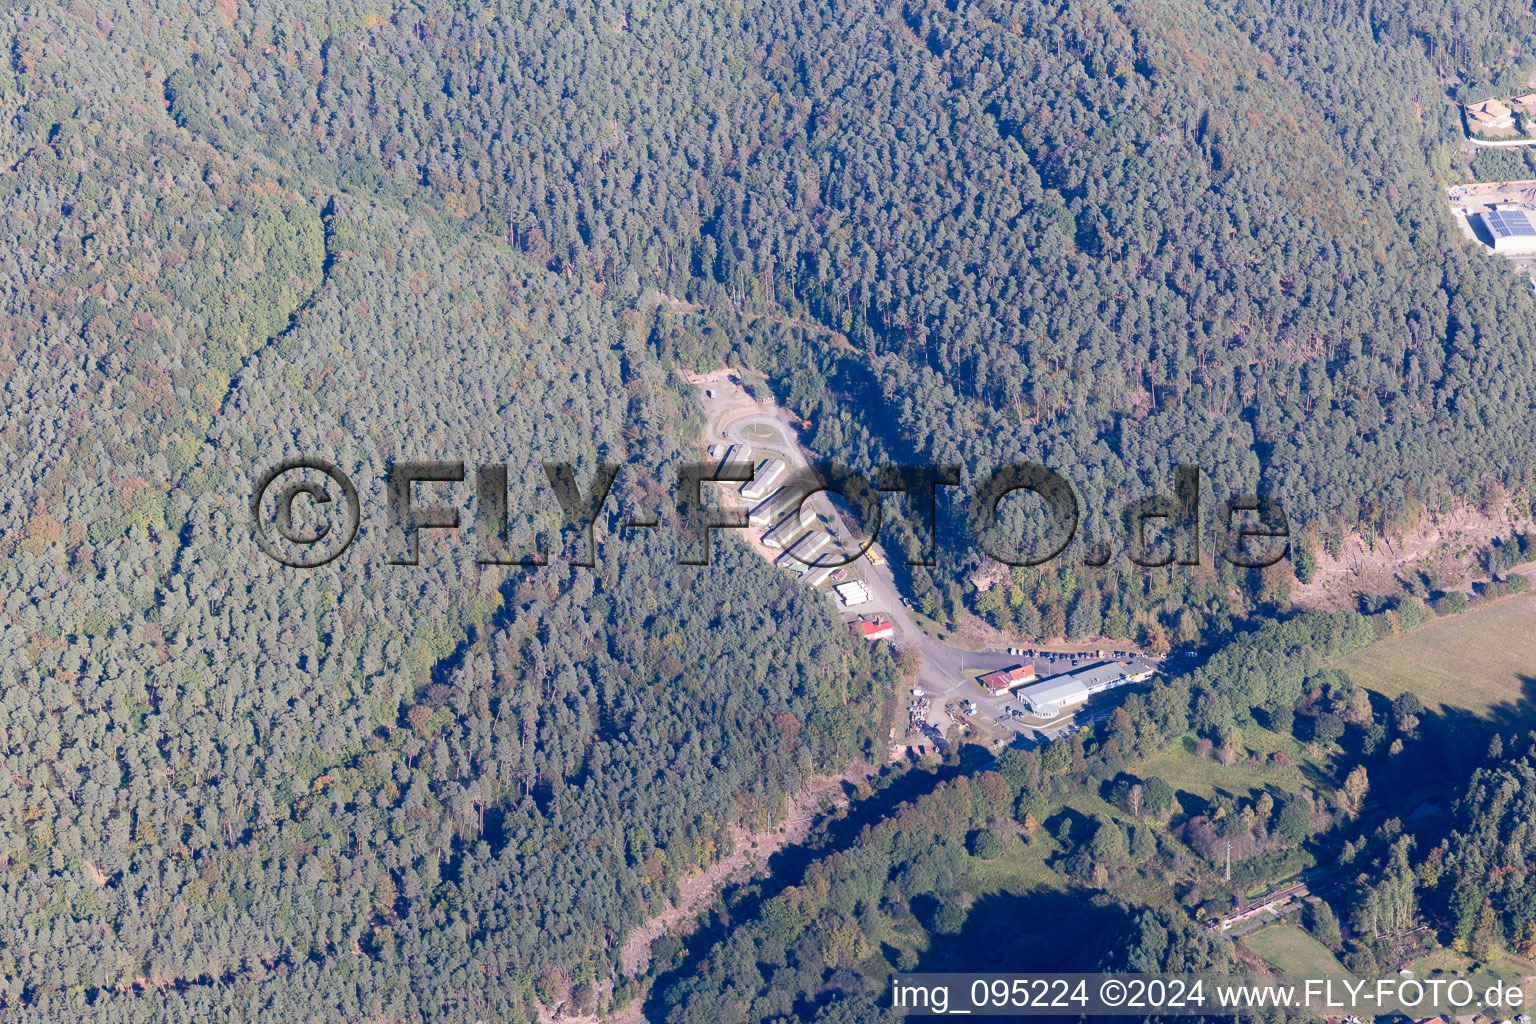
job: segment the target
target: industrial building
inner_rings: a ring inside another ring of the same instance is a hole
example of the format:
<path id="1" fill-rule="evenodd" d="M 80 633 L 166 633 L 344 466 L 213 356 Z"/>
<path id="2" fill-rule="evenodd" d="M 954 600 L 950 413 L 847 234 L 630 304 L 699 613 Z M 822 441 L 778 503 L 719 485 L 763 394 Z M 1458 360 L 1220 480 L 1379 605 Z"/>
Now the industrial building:
<path id="1" fill-rule="evenodd" d="M 1527 253 L 1536 252 L 1536 229 L 1532 225 L 1529 212 L 1518 204 L 1500 204 L 1480 215 L 1491 239 L 1494 251 L 1500 253 Z"/>
<path id="2" fill-rule="evenodd" d="M 1154 673 L 1154 667 L 1147 665 L 1141 668 L 1128 667 L 1126 681 L 1133 683 L 1139 683 L 1144 682 L 1150 679 Z"/>
<path id="3" fill-rule="evenodd" d="M 811 567 L 785 553 L 780 555 L 774 564 L 778 567 L 800 577 L 802 581 L 809 571 Z"/>
<path id="4" fill-rule="evenodd" d="M 724 455 L 719 464 L 717 472 L 738 464 L 749 463 L 751 459 L 751 448 L 745 445 L 735 444 L 725 449 Z"/>
<path id="5" fill-rule="evenodd" d="M 1093 695 L 1130 683 L 1143 681 L 1151 676 L 1151 668 L 1134 669 L 1127 662 L 1107 661 L 1049 678 L 1017 691 L 1017 698 L 1036 715 L 1043 717 L 1054 717 L 1068 708 L 1084 703 Z"/>
<path id="6" fill-rule="evenodd" d="M 831 566 L 821 566 L 815 568 L 803 577 L 803 582 L 812 587 L 817 587 L 828 579 L 837 569 Z"/>
<path id="7" fill-rule="evenodd" d="M 1041 717 L 1053 717 L 1070 707 L 1086 702 L 1091 694 L 1082 682 L 1066 674 L 1056 676 L 1017 691 L 1017 698 L 1034 714 Z"/>
<path id="8" fill-rule="evenodd" d="M 740 492 L 748 500 L 757 500 L 768 494 L 786 470 L 785 462 L 774 457 L 764 460 L 756 466 L 753 479 L 742 486 Z"/>
<path id="9" fill-rule="evenodd" d="M 892 621 L 875 619 L 861 621 L 853 624 L 856 634 L 868 640 L 886 639 L 894 635 L 895 630 Z"/>
<path id="10" fill-rule="evenodd" d="M 782 564 L 786 562 L 797 562 L 806 567 L 815 565 L 814 557 L 833 540 L 832 534 L 824 529 L 805 533 L 781 555 L 776 564 Z"/>
<path id="11" fill-rule="evenodd" d="M 845 605 L 850 607 L 868 603 L 871 599 L 871 595 L 866 585 L 861 581 L 856 580 L 837 585 L 834 590 Z"/>
<path id="12" fill-rule="evenodd" d="M 762 535 L 761 541 L 764 546 L 770 548 L 780 548 L 796 539 L 805 527 L 815 521 L 816 514 L 809 506 L 801 505 L 798 515 L 792 510 L 776 524 Z"/>
<path id="13" fill-rule="evenodd" d="M 1038 678 L 1033 665 L 1021 665 L 983 675 L 978 680 L 983 687 L 994 694 L 999 694 L 1020 686 L 1031 683 Z"/>
<path id="14" fill-rule="evenodd" d="M 794 494 L 788 487 L 781 487 L 752 508 L 749 514 L 749 524 L 753 526 L 763 526 L 773 522 L 792 506 Z"/>

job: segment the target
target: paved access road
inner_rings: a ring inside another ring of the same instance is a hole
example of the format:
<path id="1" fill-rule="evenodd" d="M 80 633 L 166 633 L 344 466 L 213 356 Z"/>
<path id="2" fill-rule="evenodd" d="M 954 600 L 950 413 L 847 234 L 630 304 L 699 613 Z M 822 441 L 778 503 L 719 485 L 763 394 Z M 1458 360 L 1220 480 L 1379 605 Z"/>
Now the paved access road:
<path id="1" fill-rule="evenodd" d="M 915 644 L 921 653 L 919 685 L 933 702 L 929 720 L 942 729 L 949 721 L 943 710 L 946 701 L 964 698 L 974 699 L 983 712 L 1026 738 L 1036 739 L 1060 726 L 1037 729 L 1007 715 L 1007 709 L 1018 706 L 1012 697 L 990 697 L 966 679 L 964 672 L 975 670 L 988 672 L 1034 661 L 1037 673 L 1045 677 L 1092 663 L 1096 658 L 1082 653 L 1075 663 L 1069 654 L 1057 654 L 1054 661 L 1044 655 L 1029 659 L 999 650 L 974 651 L 938 640 L 921 630 L 907 608 L 888 564 L 875 565 L 866 554 L 848 568 L 864 579 L 872 595 L 869 603 L 839 610 L 848 621 L 863 615 L 878 615 L 894 623 L 897 644 Z M 745 444 L 754 450 L 754 456 L 784 456 L 792 471 L 809 471 L 810 462 L 798 440 L 796 429 L 784 411 L 768 404 L 722 409 L 712 428 L 711 443 Z M 838 525 L 839 537 L 845 541 L 858 535 L 839 509 L 823 492 L 811 498 L 812 508 Z M 773 431 L 774 440 L 761 437 L 762 428 Z"/>
<path id="2" fill-rule="evenodd" d="M 810 463 L 787 417 L 781 410 L 749 412 L 727 419 L 721 430 L 720 442 L 748 445 L 755 450 L 765 448 L 785 457 L 792 472 L 809 472 Z M 871 601 L 867 604 L 844 610 L 848 616 L 876 613 L 892 621 L 898 634 L 898 642 L 916 642 L 923 647 L 925 672 L 929 662 L 928 645 L 937 644 L 919 629 L 909 612 L 896 586 L 888 565 L 875 565 L 866 554 L 848 567 L 864 579 L 871 593 Z M 838 507 L 822 492 L 809 499 L 812 507 L 819 513 L 837 524 L 839 539 L 848 542 L 858 535 Z M 747 436 L 753 427 L 771 429 L 777 437 L 775 442 Z"/>

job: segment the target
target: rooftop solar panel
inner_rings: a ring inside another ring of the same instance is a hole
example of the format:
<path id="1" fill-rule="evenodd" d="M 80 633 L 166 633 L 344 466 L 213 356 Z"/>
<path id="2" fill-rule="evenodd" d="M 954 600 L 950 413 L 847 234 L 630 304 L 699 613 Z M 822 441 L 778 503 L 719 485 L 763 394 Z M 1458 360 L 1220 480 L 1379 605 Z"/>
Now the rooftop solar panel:
<path id="1" fill-rule="evenodd" d="M 1523 236 L 1536 236 L 1536 228 L 1533 228 L 1524 211 L 1506 210 L 1493 210 L 1485 213 L 1485 219 L 1495 234 L 1508 237 Z"/>

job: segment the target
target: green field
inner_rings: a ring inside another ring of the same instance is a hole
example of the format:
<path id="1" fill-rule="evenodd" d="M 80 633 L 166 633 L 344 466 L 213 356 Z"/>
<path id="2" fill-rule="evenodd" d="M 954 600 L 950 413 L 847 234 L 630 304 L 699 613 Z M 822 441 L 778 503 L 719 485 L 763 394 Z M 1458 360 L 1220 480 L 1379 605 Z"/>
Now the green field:
<path id="1" fill-rule="evenodd" d="M 1297 793 L 1306 785 L 1316 789 L 1317 781 L 1307 779 L 1307 767 L 1311 760 L 1304 746 L 1289 736 L 1282 736 L 1261 728 L 1252 728 L 1243 733 L 1244 750 L 1253 757 L 1229 766 L 1195 752 L 1197 739 L 1192 733 L 1143 761 L 1136 771 L 1139 776 L 1159 776 L 1176 789 L 1208 800 L 1218 792 L 1234 797 L 1255 797 L 1267 788 Z M 1286 767 L 1276 764 L 1269 757 L 1276 752 L 1283 753 L 1292 763 Z"/>
<path id="2" fill-rule="evenodd" d="M 1536 670 L 1536 592 L 1501 600 L 1461 615 L 1437 619 L 1402 635 L 1369 646 L 1337 662 L 1357 682 L 1390 698 L 1411 690 L 1429 707 L 1440 705 L 1480 712 L 1496 707 L 1511 712 L 1521 705 L 1530 712 Z"/>
<path id="3" fill-rule="evenodd" d="M 981 896 L 999 893 L 1022 893 L 1037 890 L 1066 890 L 1066 880 L 1047 865 L 1044 860 L 1056 852 L 1056 845 L 1042 829 L 1033 843 L 1025 844 L 1020 837 L 1010 837 L 1006 843 L 1006 854 L 992 861 L 972 860 L 971 867 L 965 889 L 974 895 Z"/>
<path id="4" fill-rule="evenodd" d="M 1496 982 L 1506 986 L 1520 985 L 1530 998 L 1534 987 L 1526 981 L 1536 970 L 1535 966 L 1506 952 L 1496 953 L 1488 963 L 1477 964 L 1467 955 L 1443 947 L 1410 964 L 1410 968 L 1419 980 L 1465 978 L 1471 982 L 1475 990 L 1481 992 Z"/>
<path id="5" fill-rule="evenodd" d="M 1294 923 L 1278 923 L 1266 927 L 1242 938 L 1242 942 L 1256 954 L 1289 977 L 1308 977 L 1341 976 L 1347 973 L 1332 952 Z"/>
<path id="6" fill-rule="evenodd" d="M 761 443 L 781 441 L 778 432 L 768 425 L 757 423 L 752 423 L 744 427 L 740 433 L 745 440 Z"/>
<path id="7" fill-rule="evenodd" d="M 1305 789 L 1330 791 L 1327 781 L 1332 768 L 1309 754 L 1306 746 L 1287 736 L 1281 736 L 1261 728 L 1251 728 L 1243 734 L 1246 759 L 1229 766 L 1196 753 L 1197 736 L 1189 734 L 1139 763 L 1134 771 L 1138 777 L 1161 777 L 1179 794 L 1187 794 L 1204 801 L 1221 794 L 1239 801 L 1255 800 L 1265 791 L 1276 795 L 1301 792 Z M 1124 824 L 1152 822 L 1135 822 L 1119 807 L 1105 800 L 1096 790 L 1090 789 L 1071 794 L 1061 801 L 1061 806 L 1088 818 L 1100 813 Z M 1274 763 L 1268 756 L 1275 752 L 1284 752 L 1292 763 L 1284 766 Z M 1198 813 L 1202 808 L 1184 800 L 1183 813 Z"/>

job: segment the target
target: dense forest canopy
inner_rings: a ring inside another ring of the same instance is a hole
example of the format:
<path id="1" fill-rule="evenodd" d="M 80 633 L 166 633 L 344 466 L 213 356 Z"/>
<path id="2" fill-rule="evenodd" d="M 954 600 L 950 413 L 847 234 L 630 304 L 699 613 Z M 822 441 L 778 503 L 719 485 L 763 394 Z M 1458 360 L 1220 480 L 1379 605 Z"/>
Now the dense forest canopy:
<path id="1" fill-rule="evenodd" d="M 643 283 L 734 310 L 803 309 L 851 335 L 898 420 L 865 425 L 902 453 L 982 465 L 1025 454 L 1069 467 L 1086 488 L 1161 481 L 1174 460 L 1197 461 L 1233 491 L 1261 483 L 1328 527 L 1388 527 L 1383 506 L 1489 481 L 1527 487 L 1531 467 L 1517 444 L 1502 448 L 1497 425 L 1530 405 L 1530 300 L 1456 250 L 1449 220 L 1425 208 L 1432 182 L 1423 155 L 1439 146 L 1453 120 L 1423 49 L 1440 35 L 1414 15 L 1299 5 L 1110 4 L 891 6 L 702 8 L 692 17 L 612 11 L 574 18 L 556 8 L 398 11 L 388 24 L 351 24 L 331 38 L 318 65 L 299 58 L 316 47 L 311 30 L 267 13 L 213 39 L 213 51 L 168 81 L 172 113 L 216 138 L 255 138 L 307 167 L 323 157 L 344 172 L 425 188 L 433 201 L 532 254 L 633 296 Z M 786 377 L 825 353 L 781 353 Z M 283 68 L 260 48 L 293 54 Z M 1494 21 L 1517 35 L 1521 16 Z"/>
<path id="2" fill-rule="evenodd" d="M 1334 660 L 1401 629 L 1406 606 L 1369 615 L 1305 615 L 1240 634 L 1192 671 L 1171 673 L 1068 740 L 986 756 L 972 747 L 940 766 L 888 774 L 810 845 L 807 861 L 734 891 L 690 942 L 657 944 L 667 963 L 645 1008 L 670 1024 L 721 1020 L 888 1021 L 889 983 L 897 972 L 1127 971 L 1263 978 L 1273 972 L 1217 925 L 1223 915 L 1255 903 L 1253 893 L 1310 883 L 1304 912 L 1271 928 L 1279 935 L 1301 925 L 1357 978 L 1387 975 L 1443 942 L 1434 959 L 1465 953 L 1486 964 L 1503 948 L 1526 957 L 1536 951 L 1536 905 L 1531 888 L 1535 740 L 1528 703 L 1473 720 L 1447 708 L 1429 709 L 1410 691 L 1388 701 L 1356 684 Z M 1196 793 L 1191 769 L 1163 777 L 1192 738 L 1196 757 L 1220 764 L 1212 791 Z M 1256 1020 L 1308 1019 L 1315 1014 L 1269 1007 Z M 1307 761 L 1299 767 L 1265 750 L 1276 741 Z"/>
<path id="3" fill-rule="evenodd" d="M 603 544 L 595 568 L 482 569 L 470 544 L 431 540 L 417 569 L 387 567 L 382 531 L 366 526 L 348 558 L 311 574 L 290 574 L 256 554 L 243 514 L 251 482 L 286 454 L 333 458 L 377 508 L 392 459 L 508 463 L 514 526 L 547 527 L 540 462 L 638 464 L 598 531 L 612 539 L 633 510 L 651 511 L 703 425 L 678 372 L 727 361 L 759 365 L 822 449 L 854 462 L 938 460 L 975 468 L 1037 458 L 1107 499 L 1166 488 L 1175 463 L 1199 463 L 1216 493 L 1261 488 L 1286 501 L 1303 551 L 1355 530 L 1390 533 L 1445 495 L 1529 497 L 1536 307 L 1499 262 L 1463 250 L 1438 197 L 1457 129 L 1445 82 L 1501 81 L 1521 66 L 1533 12 L 1517 3 L 981 2 L 399 3 L 13 3 L 0 12 L 0 436 L 11 470 L 0 494 L 0 1007 L 42 1019 L 308 1015 L 419 1020 L 518 1019 L 619 976 L 622 941 L 744 827 L 769 828 L 808 777 L 884 752 L 878 712 L 901 672 L 884 648 L 853 643 L 824 603 L 729 543 L 709 569 L 679 568 L 660 532 Z M 965 602 L 1023 632 L 1195 637 L 1283 601 L 1288 575 L 1249 579 L 1220 566 L 1188 575 L 1022 574 Z M 1273 650 L 1193 676 L 1147 713 L 1142 745 L 1197 727 L 1219 738 L 1264 706 L 1302 700 L 1311 676 L 1288 666 L 1309 643 L 1347 649 L 1362 627 L 1344 618 L 1329 627 L 1276 627 Z M 943 822 L 929 853 L 891 837 L 938 884 L 968 822 Z M 973 556 L 908 581 L 924 596 L 959 593 Z M 757 1016 L 791 1012 L 820 974 L 778 985 Z M 1527 928 L 1526 912 L 1495 891 L 1503 928 Z M 1179 949 L 1205 956 L 1202 939 L 1178 921 Z M 679 1020 L 697 1016 L 686 985 L 672 1002 Z"/>
<path id="4" fill-rule="evenodd" d="M 1394 537 L 1457 498 L 1489 507 L 1529 491 L 1532 470 L 1522 417 L 1532 404 L 1531 297 L 1456 243 L 1455 229 L 1431 201 L 1457 119 L 1442 97 L 1448 46 L 1469 73 L 1500 74 L 1516 63 L 1530 11 L 1287 4 L 849 5 L 655 11 L 517 6 L 470 11 L 434 7 L 332 21 L 332 32 L 264 10 L 221 30 L 165 81 L 171 114 L 198 136 L 260 149 L 301 177 L 374 192 L 409 192 L 559 270 L 592 279 L 622 304 L 650 285 L 701 304 L 718 320 L 770 314 L 805 316 L 849 337 L 851 353 L 815 333 L 730 330 L 736 350 L 770 370 L 814 427 L 812 444 L 861 464 L 882 460 L 956 462 L 972 474 L 1025 458 L 1062 469 L 1088 502 L 1084 536 L 1102 539 L 1126 497 L 1168 487 L 1176 463 L 1201 465 L 1212 501 L 1259 489 L 1284 502 L 1303 558 L 1355 531 Z M 957 552 L 932 586 L 945 593 L 979 566 L 975 550 Z M 871 401 L 892 415 L 862 416 Z"/>

